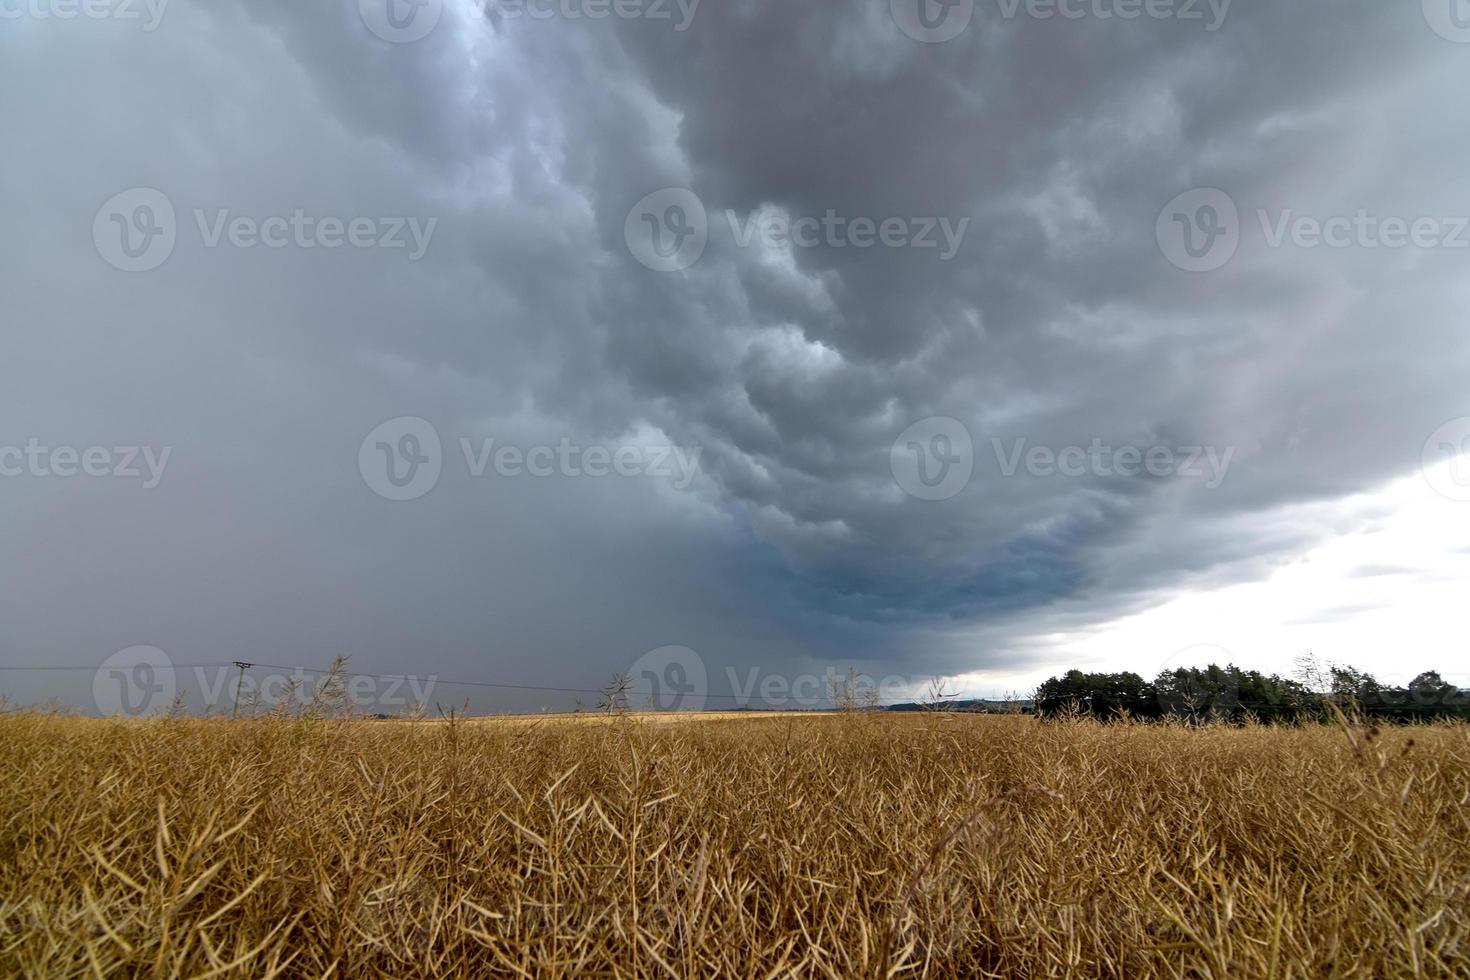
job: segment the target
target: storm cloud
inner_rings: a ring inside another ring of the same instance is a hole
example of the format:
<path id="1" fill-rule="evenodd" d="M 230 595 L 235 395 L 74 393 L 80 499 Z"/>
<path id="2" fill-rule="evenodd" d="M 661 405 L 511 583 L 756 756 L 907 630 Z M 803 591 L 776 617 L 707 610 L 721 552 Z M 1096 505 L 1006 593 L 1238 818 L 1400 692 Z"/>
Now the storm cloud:
<path id="1" fill-rule="evenodd" d="M 0 446 L 51 448 L 45 466 L 20 453 L 0 485 L 0 661 L 81 666 L 144 643 L 183 663 L 324 664 L 341 653 L 360 670 L 592 690 L 651 650 L 675 643 L 699 652 L 716 692 L 751 667 L 788 676 L 837 664 L 898 676 L 1043 670 L 1057 652 L 1039 638 L 1124 615 L 1185 591 L 1253 581 L 1332 536 L 1372 527 L 1375 491 L 1420 469 L 1427 440 L 1445 421 L 1467 416 L 1465 310 L 1470 307 L 1463 109 L 1470 33 L 1432 3 L 1198 4 L 1036 3 L 911 4 L 729 0 L 646 4 L 236 0 L 107 6 L 109 17 L 58 16 L 65 4 L 26 0 L 0 20 L 4 128 Z M 158 484 L 83 471 L 90 447 L 171 450 Z M 437 697 L 486 709 L 569 706 L 573 693 L 444 688 Z M 6 674 L 11 696 L 89 702 L 90 675 Z"/>

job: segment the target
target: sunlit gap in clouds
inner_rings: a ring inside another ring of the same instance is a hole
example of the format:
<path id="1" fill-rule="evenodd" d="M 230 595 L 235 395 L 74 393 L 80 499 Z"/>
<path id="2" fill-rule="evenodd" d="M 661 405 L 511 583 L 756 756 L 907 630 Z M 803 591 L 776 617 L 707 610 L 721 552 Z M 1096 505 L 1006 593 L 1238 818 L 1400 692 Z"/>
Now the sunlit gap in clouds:
<path id="1" fill-rule="evenodd" d="M 1211 659 L 1227 658 L 1243 668 L 1286 674 L 1297 656 L 1310 652 L 1323 662 L 1350 665 L 1368 671 L 1385 683 L 1404 685 L 1422 670 L 1439 669 L 1446 680 L 1470 688 L 1470 668 L 1463 653 L 1465 581 L 1470 575 L 1470 503 L 1450 499 L 1435 490 L 1461 460 L 1453 459 L 1375 491 L 1341 501 L 1305 504 L 1282 512 L 1281 519 L 1334 526 L 1347 522 L 1356 526 L 1294 557 L 1285 558 L 1267 577 L 1228 586 L 1186 591 L 1139 612 L 1119 618 L 1103 619 L 1070 631 L 1037 635 L 1030 644 L 1041 662 L 1025 672 L 983 671 L 954 678 L 961 691 L 978 694 L 1032 690 L 1045 677 L 1072 669 L 1139 672 L 1147 679 L 1164 668 L 1202 666 Z"/>

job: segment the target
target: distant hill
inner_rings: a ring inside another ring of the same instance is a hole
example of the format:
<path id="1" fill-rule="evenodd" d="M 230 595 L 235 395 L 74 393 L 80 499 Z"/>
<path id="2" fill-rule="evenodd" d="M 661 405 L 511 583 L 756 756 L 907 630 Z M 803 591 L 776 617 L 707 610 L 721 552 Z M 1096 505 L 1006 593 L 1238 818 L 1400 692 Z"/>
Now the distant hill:
<path id="1" fill-rule="evenodd" d="M 1022 699 L 1007 701 L 983 699 L 962 699 L 948 702 L 944 710 L 963 712 L 996 713 L 1034 712 L 1035 704 L 1034 700 Z M 890 705 L 884 710 L 893 711 L 920 711 L 925 709 L 925 705 L 913 702 Z"/>

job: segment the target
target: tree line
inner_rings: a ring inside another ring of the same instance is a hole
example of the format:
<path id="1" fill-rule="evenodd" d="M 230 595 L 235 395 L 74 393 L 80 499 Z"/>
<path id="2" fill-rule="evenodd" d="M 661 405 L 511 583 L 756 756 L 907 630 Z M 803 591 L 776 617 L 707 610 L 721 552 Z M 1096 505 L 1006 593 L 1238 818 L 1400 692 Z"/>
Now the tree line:
<path id="1" fill-rule="evenodd" d="M 1421 672 L 1405 688 L 1383 684 L 1367 672 L 1336 664 L 1323 669 L 1305 659 L 1295 678 L 1284 678 L 1230 665 L 1165 669 L 1151 683 L 1136 673 L 1087 673 L 1076 669 L 1042 683 L 1035 695 L 1035 712 L 1042 717 L 1080 715 L 1106 719 L 1181 719 L 1193 722 L 1216 720 L 1243 723 L 1249 716 L 1266 723 L 1326 720 L 1338 711 L 1383 721 L 1470 719 L 1470 692 L 1445 681 L 1436 670 Z"/>

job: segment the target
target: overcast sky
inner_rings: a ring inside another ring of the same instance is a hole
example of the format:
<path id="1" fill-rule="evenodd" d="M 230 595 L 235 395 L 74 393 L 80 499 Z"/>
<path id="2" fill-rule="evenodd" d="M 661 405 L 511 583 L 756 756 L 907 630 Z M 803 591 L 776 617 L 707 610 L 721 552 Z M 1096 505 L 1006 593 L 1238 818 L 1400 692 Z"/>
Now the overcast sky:
<path id="1" fill-rule="evenodd" d="M 56 695 L 90 712 L 216 684 L 218 662 L 317 667 L 346 654 L 357 671 L 588 690 L 629 669 L 727 706 L 725 695 L 853 666 L 917 686 L 943 673 L 974 694 L 1026 689 L 1067 666 L 1138 670 L 1218 658 L 1285 673 L 1305 649 L 1402 681 L 1428 666 L 1469 685 L 1462 607 L 1470 565 L 1470 191 L 1464 97 L 1470 77 L 1470 4 L 1457 0 L 1335 3 L 921 0 L 538 0 L 528 5 L 410 0 L 0 0 L 2 342 L 0 364 L 0 663 L 90 669 L 0 673 L 0 690 L 22 703 Z M 432 699 L 487 710 L 561 709 L 596 695 L 442 685 Z M 137 665 L 174 666 L 174 689 Z"/>

